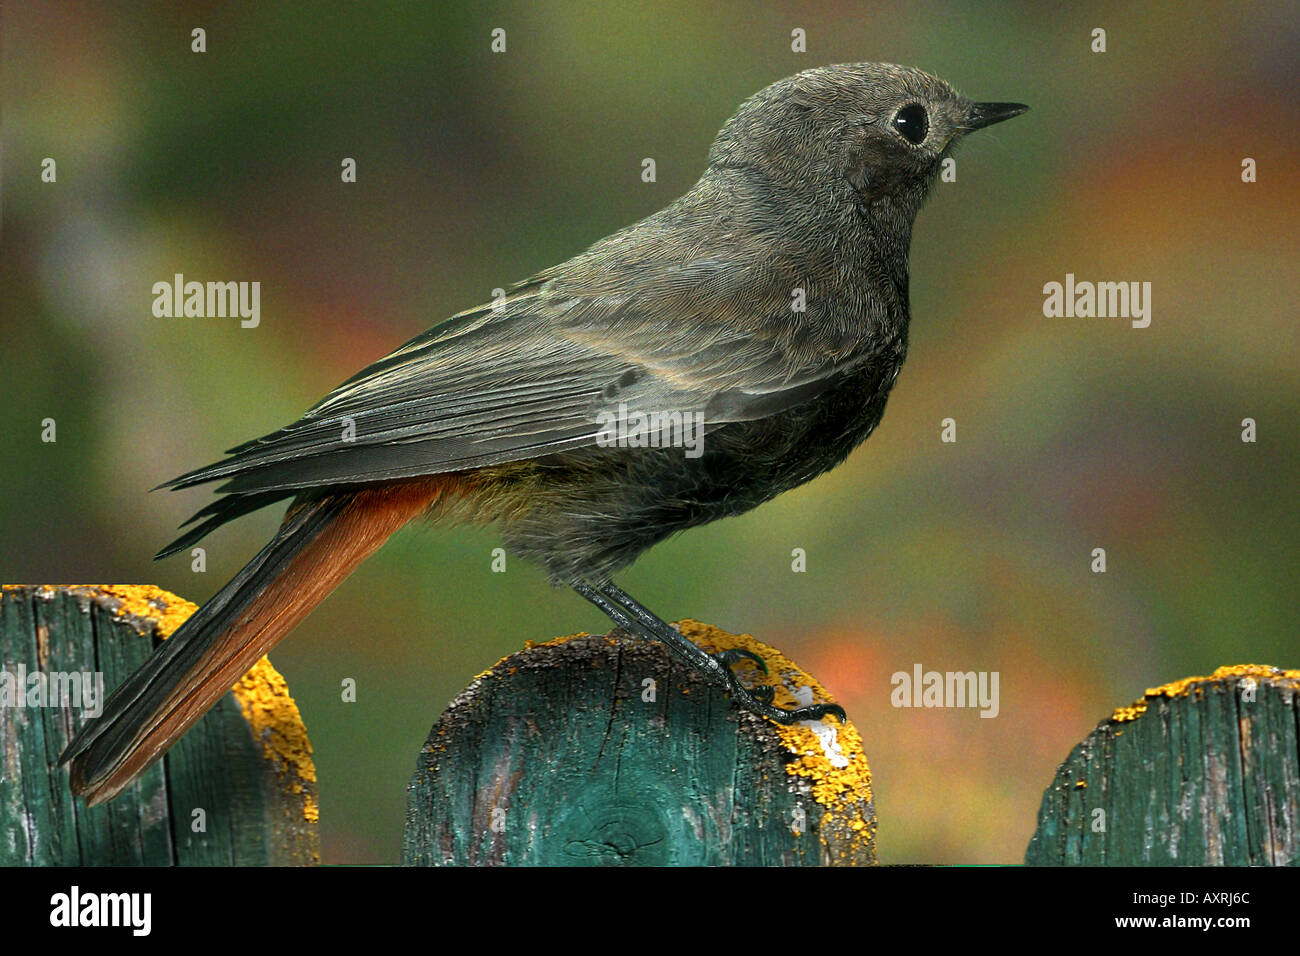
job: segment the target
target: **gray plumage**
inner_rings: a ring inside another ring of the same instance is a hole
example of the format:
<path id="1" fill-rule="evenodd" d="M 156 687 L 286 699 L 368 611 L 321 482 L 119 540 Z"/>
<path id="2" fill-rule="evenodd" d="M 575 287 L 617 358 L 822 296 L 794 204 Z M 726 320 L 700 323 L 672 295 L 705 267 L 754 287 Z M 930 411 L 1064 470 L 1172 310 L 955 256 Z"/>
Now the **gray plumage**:
<path id="1" fill-rule="evenodd" d="M 605 579 L 672 531 L 743 511 L 838 464 L 877 425 L 908 348 L 908 250 L 912 224 L 943 159 L 970 127 L 976 105 L 923 71 L 885 64 L 851 64 L 813 69 L 779 81 L 751 97 L 720 130 L 699 183 L 671 205 L 516 286 L 503 301 L 457 314 L 360 372 L 286 428 L 232 449 L 227 459 L 167 483 L 177 488 L 220 479 L 222 498 L 190 519 L 208 519 L 162 553 L 182 549 L 225 521 L 279 499 L 327 488 L 486 468 L 502 500 L 481 500 L 456 509 L 499 521 L 509 546 L 543 565 L 557 583 L 578 574 Z M 620 407 L 704 414 L 704 456 L 691 460 L 677 450 L 598 447 L 598 415 Z M 911 144 L 890 123 L 909 103 L 924 107 L 929 128 L 923 143 Z M 534 508 L 520 508 L 510 491 L 535 495 Z M 802 289 L 807 311 L 792 310 L 795 289 Z"/>
<path id="2" fill-rule="evenodd" d="M 108 699 L 102 716 L 81 729 L 64 753 L 73 789 L 93 803 L 112 798 L 191 726 L 233 682 L 395 530 L 418 515 L 492 522 L 514 553 L 538 563 L 555 584 L 568 584 L 629 631 L 661 642 L 754 712 L 784 723 L 846 715 L 838 705 L 823 702 L 787 709 L 773 705 L 773 688 L 741 684 L 730 666 L 750 651 L 707 654 L 612 583 L 611 576 L 648 547 L 679 530 L 745 511 L 838 465 L 877 425 L 906 355 L 908 335 L 908 253 L 912 224 L 944 158 L 966 132 L 1023 112 L 1019 104 L 973 103 L 924 72 L 879 63 L 812 69 L 774 84 L 751 97 L 721 129 L 697 185 L 666 208 L 517 285 L 503 301 L 455 315 L 354 376 L 289 426 L 233 449 L 225 460 L 168 482 L 175 489 L 218 480 L 220 497 L 186 522 L 193 526 L 159 554 L 185 549 L 228 520 L 278 501 L 293 498 L 285 523 L 269 544 Z M 602 418 L 620 410 L 703 418 L 703 446 L 697 458 L 680 447 L 609 446 Z"/>

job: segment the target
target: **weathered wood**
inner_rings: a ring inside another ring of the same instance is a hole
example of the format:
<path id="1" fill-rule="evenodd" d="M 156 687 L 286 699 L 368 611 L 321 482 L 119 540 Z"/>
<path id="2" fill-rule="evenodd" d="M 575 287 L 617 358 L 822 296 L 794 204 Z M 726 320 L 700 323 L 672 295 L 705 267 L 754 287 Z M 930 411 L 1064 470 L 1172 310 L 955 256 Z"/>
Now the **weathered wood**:
<path id="1" fill-rule="evenodd" d="M 158 588 L 146 586 L 70 586 L 30 587 L 5 585 L 0 598 L 0 865 L 150 865 L 311 864 L 319 860 L 315 772 L 304 726 L 281 677 L 264 657 L 184 738 L 115 800 L 91 809 L 69 792 L 67 772 L 56 760 L 73 732 L 85 721 L 80 708 L 29 696 L 31 688 L 55 675 L 80 674 L 102 675 L 104 691 L 111 691 L 149 655 L 156 642 L 171 634 L 196 606 Z"/>
<path id="2" fill-rule="evenodd" d="M 1120 708 L 1072 751 L 1043 796 L 1037 831 L 1029 844 L 1025 862 L 1040 865 L 1300 865 L 1300 671 L 1252 665 L 1222 667 L 1209 677 L 1194 677 L 1150 690 L 1136 704 Z"/>
<path id="3" fill-rule="evenodd" d="M 656 643 L 635 639 L 616 629 L 605 636 L 578 635 L 528 647 L 483 673 L 453 701 L 430 732 L 409 789 L 402 862 L 409 864 L 561 865 L 566 864 L 656 865 L 693 864 L 801 865 L 874 863 L 875 819 L 868 766 L 856 728 L 828 719 L 785 728 L 741 710 Z M 773 648 L 691 621 L 677 625 L 693 641 L 712 650 L 743 646 L 764 656 L 781 706 L 830 700 L 821 686 Z"/>

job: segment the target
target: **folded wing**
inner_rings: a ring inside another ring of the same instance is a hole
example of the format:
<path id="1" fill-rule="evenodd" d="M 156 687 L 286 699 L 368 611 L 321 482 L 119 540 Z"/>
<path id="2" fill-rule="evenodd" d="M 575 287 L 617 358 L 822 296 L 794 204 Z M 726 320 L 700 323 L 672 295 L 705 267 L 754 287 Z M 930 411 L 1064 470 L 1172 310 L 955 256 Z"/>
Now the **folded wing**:
<path id="1" fill-rule="evenodd" d="M 456 471 L 534 458 L 597 444 L 602 415 L 620 409 L 704 414 L 705 429 L 773 414 L 812 398 L 850 363 L 840 356 L 803 348 L 786 300 L 755 301 L 747 296 L 744 272 L 722 261 L 704 259 L 686 264 L 640 263 L 636 297 L 614 295 L 619 281 L 583 282 L 542 276 L 522 285 L 503 301 L 460 314 L 417 337 L 348 380 L 292 424 L 230 450 L 227 459 L 176 478 L 163 487 L 180 488 L 222 479 L 221 498 L 189 520 L 207 519 L 161 553 L 177 551 L 231 518 L 308 489 L 367 483 Z M 771 321 L 774 310 L 784 310 L 781 323 Z"/>

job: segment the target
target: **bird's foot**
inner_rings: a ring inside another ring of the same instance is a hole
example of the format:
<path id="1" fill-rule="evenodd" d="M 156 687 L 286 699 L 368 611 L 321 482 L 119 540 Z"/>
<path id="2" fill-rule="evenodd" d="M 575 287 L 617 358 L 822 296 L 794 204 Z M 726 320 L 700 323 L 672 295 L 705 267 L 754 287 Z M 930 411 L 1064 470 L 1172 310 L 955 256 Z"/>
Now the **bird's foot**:
<path id="1" fill-rule="evenodd" d="M 731 648 L 710 655 L 713 659 L 718 661 L 730 670 L 730 665 L 738 660 L 751 660 L 764 674 L 768 674 L 768 668 L 764 659 L 757 653 L 741 648 Z"/>
<path id="2" fill-rule="evenodd" d="M 738 660 L 750 660 L 766 674 L 768 670 L 766 663 L 759 654 L 743 649 L 733 648 L 709 655 L 724 665 L 727 679 L 727 689 L 732 699 L 745 708 L 782 724 L 790 724 L 804 720 L 819 720 L 827 714 L 837 717 L 841 724 L 846 722 L 846 713 L 842 707 L 836 704 L 814 704 L 792 709 L 781 708 L 773 704 L 775 688 L 771 685 L 759 685 L 752 688 L 744 686 L 729 665 Z"/>

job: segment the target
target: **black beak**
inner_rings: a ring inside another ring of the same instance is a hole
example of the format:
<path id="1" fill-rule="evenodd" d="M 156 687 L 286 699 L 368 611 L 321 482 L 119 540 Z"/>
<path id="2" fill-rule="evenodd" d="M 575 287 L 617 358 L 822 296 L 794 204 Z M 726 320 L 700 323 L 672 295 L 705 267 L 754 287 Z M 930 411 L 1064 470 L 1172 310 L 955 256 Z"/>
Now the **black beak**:
<path id="1" fill-rule="evenodd" d="M 1022 114 L 1030 108 L 1026 105 L 1017 103 L 987 102 L 972 104 L 966 118 L 966 128 L 972 130 L 984 128 Z"/>

